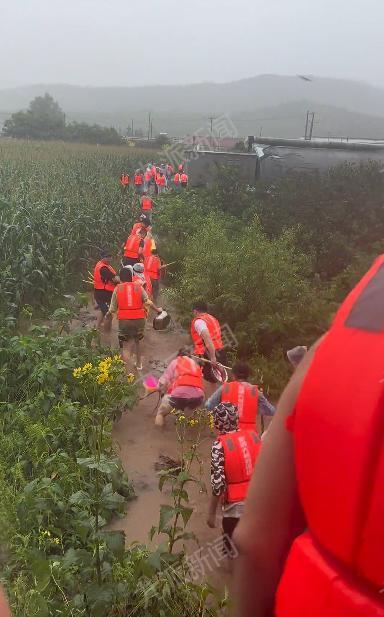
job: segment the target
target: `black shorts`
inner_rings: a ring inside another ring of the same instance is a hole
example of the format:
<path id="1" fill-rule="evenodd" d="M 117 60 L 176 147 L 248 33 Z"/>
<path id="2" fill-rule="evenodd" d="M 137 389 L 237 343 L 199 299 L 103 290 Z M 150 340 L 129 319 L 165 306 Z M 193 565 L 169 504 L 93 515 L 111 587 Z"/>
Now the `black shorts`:
<path id="1" fill-rule="evenodd" d="M 188 408 L 188 409 L 192 410 L 196 409 L 202 405 L 204 401 L 204 397 L 203 396 L 196 398 L 187 398 L 175 397 L 169 396 L 169 402 L 174 408 L 178 410 L 183 411 Z"/>
<path id="2" fill-rule="evenodd" d="M 113 292 L 112 291 L 97 289 L 95 290 L 94 291 L 94 297 L 98 307 L 104 316 L 105 316 L 109 309 L 110 304 Z"/>
<path id="3" fill-rule="evenodd" d="M 139 255 L 137 258 L 133 258 L 124 256 L 122 258 L 122 262 L 123 266 L 128 266 L 128 265 L 132 266 L 139 262 L 140 260 Z"/>

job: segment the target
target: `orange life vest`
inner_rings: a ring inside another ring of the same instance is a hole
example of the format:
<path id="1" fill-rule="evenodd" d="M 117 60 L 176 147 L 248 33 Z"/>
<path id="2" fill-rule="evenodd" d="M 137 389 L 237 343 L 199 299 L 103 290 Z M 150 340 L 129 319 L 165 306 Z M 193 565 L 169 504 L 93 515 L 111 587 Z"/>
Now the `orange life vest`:
<path id="1" fill-rule="evenodd" d="M 152 177 L 152 172 L 150 171 L 146 171 L 144 175 L 145 180 L 146 182 L 150 182 L 150 181 Z"/>
<path id="2" fill-rule="evenodd" d="M 131 231 L 131 235 L 137 235 L 137 234 L 140 230 L 145 229 L 141 222 L 138 222 L 134 224 Z"/>
<path id="3" fill-rule="evenodd" d="M 139 235 L 135 234 L 135 235 L 131 234 L 127 239 L 124 249 L 124 256 L 134 259 L 139 258 L 140 250 L 140 246 L 142 239 Z"/>
<path id="4" fill-rule="evenodd" d="M 94 278 L 94 289 L 99 290 L 114 291 L 116 284 L 110 281 L 103 282 L 101 275 L 101 268 L 105 267 L 115 276 L 117 275 L 115 270 L 110 265 L 106 263 L 101 259 L 95 266 L 93 280 Z"/>
<path id="5" fill-rule="evenodd" d="M 151 279 L 158 280 L 160 279 L 160 270 L 161 262 L 160 258 L 156 255 L 151 255 L 147 257 L 145 257 L 144 262 L 145 269 L 148 273 Z"/>
<path id="6" fill-rule="evenodd" d="M 151 211 L 153 206 L 153 202 L 151 198 L 146 196 L 143 196 L 141 200 L 141 207 L 143 211 Z"/>
<path id="7" fill-rule="evenodd" d="M 164 175 L 161 175 L 159 174 L 156 179 L 156 183 L 160 186 L 165 186 L 166 182 L 166 179 Z"/>
<path id="8" fill-rule="evenodd" d="M 129 185 L 129 175 L 127 174 L 122 174 L 120 178 L 120 182 L 122 186 L 126 186 Z"/>
<path id="9" fill-rule="evenodd" d="M 184 173 L 183 172 L 180 176 L 180 181 L 183 185 L 184 184 L 188 183 L 188 175 Z"/>
<path id="10" fill-rule="evenodd" d="M 134 178 L 134 184 L 137 185 L 142 185 L 143 183 L 143 178 L 142 174 L 136 174 Z"/>
<path id="11" fill-rule="evenodd" d="M 246 429 L 256 430 L 256 420 L 258 408 L 259 392 L 257 386 L 249 384 L 246 382 L 233 381 L 223 385 L 221 395 L 221 402 L 230 402 L 237 406 L 239 418 L 239 428 Z"/>
<path id="12" fill-rule="evenodd" d="M 196 331 L 194 326 L 197 319 L 203 320 L 206 324 L 215 349 L 215 350 L 222 349 L 223 345 L 221 335 L 221 328 L 219 322 L 216 318 L 209 314 L 205 313 L 193 319 L 191 325 L 191 335 L 194 345 L 194 354 L 199 355 L 203 355 L 205 351 L 205 345 L 203 340 L 200 336 Z"/>
<path id="13" fill-rule="evenodd" d="M 151 256 L 152 246 L 152 238 L 150 238 L 146 237 L 145 239 L 144 237 L 144 245 L 142 251 L 143 258 Z"/>
<path id="14" fill-rule="evenodd" d="M 276 597 L 276 616 L 283 617 L 309 615 L 313 617 L 376 617 L 384 615 L 384 602 L 382 594 L 384 577 L 384 407 L 383 351 L 384 347 L 384 256 L 381 256 L 349 295 L 340 308 L 329 331 L 316 350 L 295 406 L 293 425 L 296 470 L 299 494 L 308 530 L 294 541 L 287 559 Z"/>
<path id="15" fill-rule="evenodd" d="M 175 184 L 181 183 L 180 182 L 180 173 L 176 173 L 174 177 L 174 180 L 173 180 Z"/>
<path id="16" fill-rule="evenodd" d="M 152 166 L 151 171 L 152 177 L 155 178 L 156 176 L 156 166 Z"/>
<path id="17" fill-rule="evenodd" d="M 227 486 L 227 490 L 223 500 L 227 503 L 232 503 L 244 501 L 248 490 L 250 480 L 252 476 L 257 456 L 261 446 L 261 442 L 256 432 L 241 429 L 221 435 L 218 438 L 223 447 L 224 453 L 224 469 Z"/>
<path id="18" fill-rule="evenodd" d="M 136 282 L 126 282 L 118 285 L 117 290 L 117 304 L 118 308 L 117 315 L 118 320 L 128 320 L 146 318 L 146 313 L 142 299 L 142 286 Z"/>
<path id="19" fill-rule="evenodd" d="M 175 370 L 176 378 L 172 385 L 171 390 L 179 386 L 188 386 L 204 389 L 203 383 L 202 370 L 194 360 L 185 356 L 179 356 L 176 360 L 176 365 Z"/>

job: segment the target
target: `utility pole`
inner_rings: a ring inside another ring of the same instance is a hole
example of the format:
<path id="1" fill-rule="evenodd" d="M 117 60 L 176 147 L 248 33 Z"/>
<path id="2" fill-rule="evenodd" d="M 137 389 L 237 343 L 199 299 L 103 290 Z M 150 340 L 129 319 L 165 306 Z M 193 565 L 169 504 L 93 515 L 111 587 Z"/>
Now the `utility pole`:
<path id="1" fill-rule="evenodd" d="M 216 118 L 212 116 L 211 115 L 208 119 L 210 120 L 210 142 L 211 150 L 213 150 L 213 120 Z"/>
<path id="2" fill-rule="evenodd" d="M 306 121 L 305 130 L 305 140 L 310 140 L 312 139 L 313 131 L 314 126 L 315 112 L 311 112 L 307 111 Z"/>
<path id="3" fill-rule="evenodd" d="M 150 140 L 151 124 L 151 112 L 148 112 L 148 138 L 147 136 L 148 141 Z"/>
<path id="4" fill-rule="evenodd" d="M 153 134 L 153 124 L 151 119 L 150 126 L 150 137 L 152 140 Z"/>
<path id="5" fill-rule="evenodd" d="M 309 140 L 313 139 L 312 138 L 314 125 L 315 114 L 316 113 L 312 112 L 311 124 L 310 127 Z"/>
<path id="6" fill-rule="evenodd" d="M 132 118 L 131 123 L 131 135 L 133 138 L 134 134 L 134 122 Z"/>

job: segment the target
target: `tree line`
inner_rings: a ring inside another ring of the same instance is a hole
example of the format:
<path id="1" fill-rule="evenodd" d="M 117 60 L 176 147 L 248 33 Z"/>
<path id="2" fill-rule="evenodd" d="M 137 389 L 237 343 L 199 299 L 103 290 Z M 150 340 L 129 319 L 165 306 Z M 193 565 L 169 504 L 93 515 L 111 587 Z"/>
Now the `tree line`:
<path id="1" fill-rule="evenodd" d="M 101 126 L 96 124 L 91 125 L 84 122 L 67 122 L 65 114 L 53 97 L 47 93 L 43 96 L 39 96 L 32 100 L 27 110 L 14 113 L 3 124 L 2 135 L 6 137 L 43 140 L 61 140 L 72 142 L 111 145 L 117 145 L 122 144 L 122 138 L 114 128 Z"/>

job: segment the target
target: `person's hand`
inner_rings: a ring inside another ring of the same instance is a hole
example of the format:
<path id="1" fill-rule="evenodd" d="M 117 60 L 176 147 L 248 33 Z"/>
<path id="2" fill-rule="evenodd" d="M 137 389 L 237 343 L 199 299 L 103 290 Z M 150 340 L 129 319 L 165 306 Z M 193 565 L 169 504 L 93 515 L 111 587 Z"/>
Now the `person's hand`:
<path id="1" fill-rule="evenodd" d="M 157 310 L 158 314 L 161 314 L 163 312 L 163 308 L 162 307 L 158 307 Z"/>
<path id="2" fill-rule="evenodd" d="M 216 515 L 214 514 L 209 514 L 207 519 L 207 523 L 208 527 L 213 528 L 215 528 L 216 524 Z"/>

